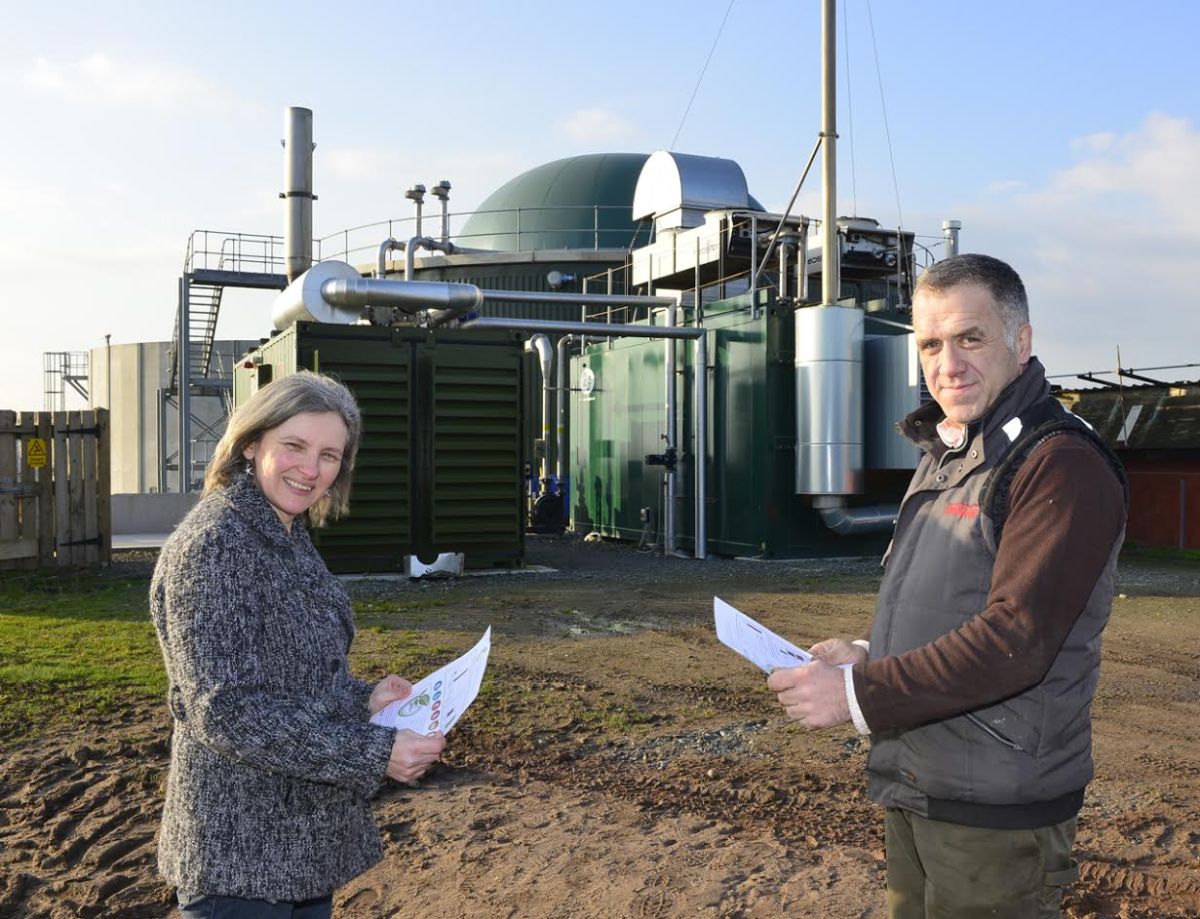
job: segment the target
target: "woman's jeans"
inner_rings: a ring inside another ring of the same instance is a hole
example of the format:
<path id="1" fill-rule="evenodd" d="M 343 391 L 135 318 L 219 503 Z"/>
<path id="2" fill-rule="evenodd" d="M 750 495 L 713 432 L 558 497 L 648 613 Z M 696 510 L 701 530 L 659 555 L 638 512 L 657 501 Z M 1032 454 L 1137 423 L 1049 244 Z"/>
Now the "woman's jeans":
<path id="1" fill-rule="evenodd" d="M 296 902 L 286 901 L 270 901 L 190 893 L 178 890 L 179 911 L 183 919 L 329 919 L 332 915 L 332 896 Z"/>

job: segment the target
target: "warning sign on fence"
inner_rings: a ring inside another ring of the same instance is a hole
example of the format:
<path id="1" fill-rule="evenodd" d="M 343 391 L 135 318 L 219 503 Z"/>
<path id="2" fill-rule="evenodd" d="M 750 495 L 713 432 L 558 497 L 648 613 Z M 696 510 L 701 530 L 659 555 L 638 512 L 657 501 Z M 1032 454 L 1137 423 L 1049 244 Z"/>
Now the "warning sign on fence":
<path id="1" fill-rule="evenodd" d="M 26 443 L 26 458 L 28 467 L 32 469 L 38 469 L 47 466 L 47 452 L 46 441 L 42 438 L 29 438 Z"/>

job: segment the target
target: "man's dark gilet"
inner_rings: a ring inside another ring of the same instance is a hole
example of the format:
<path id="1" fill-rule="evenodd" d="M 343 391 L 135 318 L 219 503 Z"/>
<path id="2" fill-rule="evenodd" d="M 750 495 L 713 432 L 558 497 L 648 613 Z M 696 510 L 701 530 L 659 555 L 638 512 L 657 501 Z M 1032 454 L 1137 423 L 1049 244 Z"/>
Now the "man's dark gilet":
<path id="1" fill-rule="evenodd" d="M 1071 817 L 1082 804 L 1083 790 L 1092 777 L 1090 706 L 1098 678 L 1101 633 L 1110 612 L 1120 534 L 1096 586 L 1043 680 L 1024 692 L 971 712 L 901 731 L 873 733 L 868 768 L 870 797 L 886 806 L 901 807 L 932 818 L 970 825 L 1013 828 L 1046 826 Z M 1106 458 L 1128 496 L 1128 490 L 1119 459 L 1083 421 L 1048 395 L 1019 413 L 1020 427 L 1011 442 L 1006 431 L 1013 421 L 990 433 L 982 448 L 986 458 L 974 460 L 980 437 L 936 463 L 926 456 L 903 502 L 880 593 L 871 638 L 872 659 L 916 649 L 957 628 L 986 608 L 996 553 L 1008 508 L 1008 492 L 1016 473 L 1032 451 L 1053 436 L 1082 436 Z"/>

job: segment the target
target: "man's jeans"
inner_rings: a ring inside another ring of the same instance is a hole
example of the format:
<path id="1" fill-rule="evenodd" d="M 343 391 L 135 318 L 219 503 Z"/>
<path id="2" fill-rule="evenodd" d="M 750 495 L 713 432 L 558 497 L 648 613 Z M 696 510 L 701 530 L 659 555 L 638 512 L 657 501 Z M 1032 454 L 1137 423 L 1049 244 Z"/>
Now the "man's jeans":
<path id="1" fill-rule="evenodd" d="M 178 894 L 179 910 L 183 919 L 329 919 L 332 915 L 332 896 L 298 902 L 270 901 L 199 894 L 179 890 Z"/>
<path id="2" fill-rule="evenodd" d="M 885 819 L 888 899 L 890 919 L 1060 919 L 1063 888 L 1078 878 L 1078 867 L 1071 857 L 1076 830 L 1076 817 L 1050 827 L 1028 830 L 1001 830 L 964 826 L 928 819 L 901 809 L 888 809 Z"/>

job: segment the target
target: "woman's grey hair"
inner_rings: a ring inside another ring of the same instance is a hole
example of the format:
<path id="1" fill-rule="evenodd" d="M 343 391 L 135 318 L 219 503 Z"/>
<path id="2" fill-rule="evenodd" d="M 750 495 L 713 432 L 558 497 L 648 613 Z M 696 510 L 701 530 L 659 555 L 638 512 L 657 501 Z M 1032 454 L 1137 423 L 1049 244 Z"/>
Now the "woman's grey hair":
<path id="1" fill-rule="evenodd" d="M 305 514 L 309 526 L 321 526 L 348 513 L 352 473 L 362 431 L 361 413 L 353 396 L 344 384 L 330 377 L 305 370 L 275 380 L 260 389 L 234 411 L 207 467 L 204 484 L 204 494 L 225 486 L 247 469 L 244 448 L 259 441 L 265 433 L 279 426 L 298 414 L 334 412 L 340 416 L 347 429 L 347 439 L 338 474 L 330 488 Z"/>
<path id="2" fill-rule="evenodd" d="M 985 288 L 990 294 L 1002 321 L 1009 350 L 1016 352 L 1019 329 L 1030 322 L 1027 296 L 1021 277 L 1007 263 L 987 255 L 969 253 L 948 257 L 928 268 L 918 279 L 914 293 L 925 290 L 943 293 L 952 288 L 965 285 L 975 285 Z"/>

